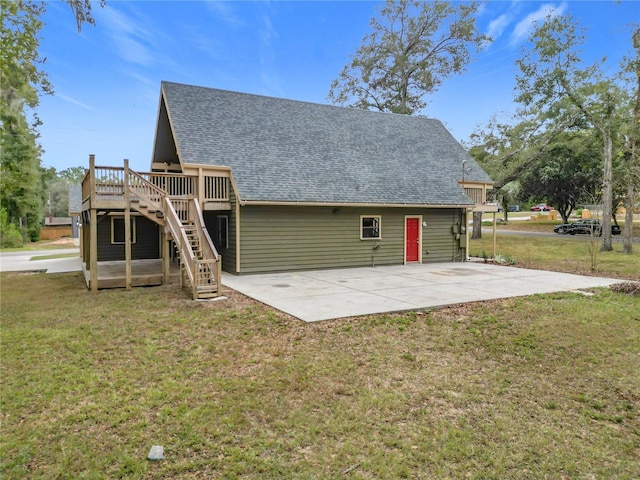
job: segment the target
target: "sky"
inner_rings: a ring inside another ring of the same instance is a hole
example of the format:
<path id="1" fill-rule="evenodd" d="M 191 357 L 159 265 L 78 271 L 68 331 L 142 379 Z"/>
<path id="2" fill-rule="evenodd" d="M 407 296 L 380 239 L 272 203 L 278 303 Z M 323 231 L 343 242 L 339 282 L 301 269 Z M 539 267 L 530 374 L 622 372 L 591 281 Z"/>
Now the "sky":
<path id="1" fill-rule="evenodd" d="M 68 4 L 57 0 L 49 1 L 41 33 L 40 54 L 56 94 L 42 97 L 37 113 L 44 124 L 39 128 L 43 166 L 61 169 L 78 166 L 88 167 L 88 154 L 95 154 L 98 166 L 121 166 L 126 157 L 134 170 L 149 172 L 158 110 L 161 80 L 325 104 L 331 84 L 370 31 L 370 18 L 377 16 L 380 2 L 362 1 L 140 1 L 108 0 L 105 8 L 94 7 L 95 26 L 84 25 L 80 33 Z M 614 72 L 622 55 L 632 53 L 631 22 L 640 22 L 640 0 L 604 1 L 494 1 L 484 3 L 477 20 L 479 30 L 492 36 L 495 41 L 477 55 L 464 74 L 448 78 L 437 92 L 426 97 L 427 107 L 419 114 L 441 120 L 457 140 L 465 142 L 476 128 L 485 124 L 494 115 L 506 115 L 514 110 L 515 60 L 520 57 L 533 22 L 543 19 L 548 11 L 572 15 L 588 33 L 582 56 L 588 65 L 606 56 L 605 71 Z"/>

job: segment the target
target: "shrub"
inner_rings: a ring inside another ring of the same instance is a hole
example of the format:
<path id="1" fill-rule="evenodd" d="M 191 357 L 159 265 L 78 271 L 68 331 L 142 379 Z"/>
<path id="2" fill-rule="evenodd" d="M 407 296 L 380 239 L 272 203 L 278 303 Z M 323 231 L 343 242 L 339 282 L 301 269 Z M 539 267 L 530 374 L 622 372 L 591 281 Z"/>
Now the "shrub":
<path id="1" fill-rule="evenodd" d="M 0 247 L 7 248 L 15 248 L 23 246 L 23 239 L 19 229 L 15 224 L 10 222 L 8 218 L 8 213 L 3 207 L 0 211 Z"/>
<path id="2" fill-rule="evenodd" d="M 621 282 L 623 283 L 618 283 L 611 286 L 611 290 L 615 292 L 621 293 L 625 293 L 633 296 L 640 295 L 640 283 L 636 282 Z"/>

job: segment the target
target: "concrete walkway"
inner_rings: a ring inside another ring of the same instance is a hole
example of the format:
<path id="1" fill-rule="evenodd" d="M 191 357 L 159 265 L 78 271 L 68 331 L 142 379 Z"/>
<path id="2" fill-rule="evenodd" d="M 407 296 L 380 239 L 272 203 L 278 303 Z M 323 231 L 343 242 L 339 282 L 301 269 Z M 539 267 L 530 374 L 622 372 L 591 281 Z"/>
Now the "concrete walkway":
<path id="1" fill-rule="evenodd" d="M 72 272 L 81 270 L 81 262 L 78 248 L 71 248 L 67 249 L 50 249 L 8 252 L 4 252 L 0 253 L 0 272 L 17 271 L 44 271 L 47 273 L 61 273 Z M 74 255 L 76 256 L 65 258 L 58 258 L 40 259 L 43 257 L 58 255 Z"/>
<path id="2" fill-rule="evenodd" d="M 261 302 L 308 322 L 369 314 L 409 310 L 420 310 L 460 303 L 607 286 L 622 280 L 468 262 L 358 268 L 237 276 L 223 273 L 223 284 Z"/>

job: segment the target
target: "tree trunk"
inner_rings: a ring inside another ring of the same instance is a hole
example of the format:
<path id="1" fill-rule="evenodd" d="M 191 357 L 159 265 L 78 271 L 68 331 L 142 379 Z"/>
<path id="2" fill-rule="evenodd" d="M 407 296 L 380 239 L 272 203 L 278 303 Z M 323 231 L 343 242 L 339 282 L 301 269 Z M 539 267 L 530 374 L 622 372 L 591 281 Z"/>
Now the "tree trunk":
<path id="1" fill-rule="evenodd" d="M 507 201 L 503 201 L 502 204 L 502 208 L 504 216 L 504 220 L 507 224 L 508 222 L 508 207 L 509 202 Z"/>
<path id="2" fill-rule="evenodd" d="M 625 200 L 625 208 L 626 208 L 623 246 L 623 252 L 629 254 L 633 253 L 633 218 L 635 199 L 635 195 L 633 182 L 630 181 Z"/>
<path id="3" fill-rule="evenodd" d="M 612 141 L 610 127 L 607 126 L 602 129 L 604 147 L 603 151 L 604 157 L 603 186 L 603 200 L 602 237 L 601 251 L 609 251 L 613 250 L 612 244 L 611 223 L 613 202 L 612 193 Z"/>
<path id="4" fill-rule="evenodd" d="M 481 239 L 482 237 L 481 231 L 482 229 L 482 212 L 473 212 L 473 222 L 472 239 Z"/>

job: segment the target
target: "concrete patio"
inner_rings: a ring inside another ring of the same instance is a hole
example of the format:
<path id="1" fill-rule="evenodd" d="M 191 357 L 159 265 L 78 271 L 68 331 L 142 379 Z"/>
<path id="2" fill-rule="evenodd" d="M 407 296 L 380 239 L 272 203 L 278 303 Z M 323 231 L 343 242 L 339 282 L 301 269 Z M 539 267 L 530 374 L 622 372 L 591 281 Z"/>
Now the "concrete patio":
<path id="1" fill-rule="evenodd" d="M 307 322 L 378 313 L 426 309 L 461 303 L 556 292 L 608 286 L 622 281 L 615 279 L 519 268 L 480 263 L 468 262 L 357 268 L 240 276 L 223 274 L 223 284 L 259 301 Z"/>

